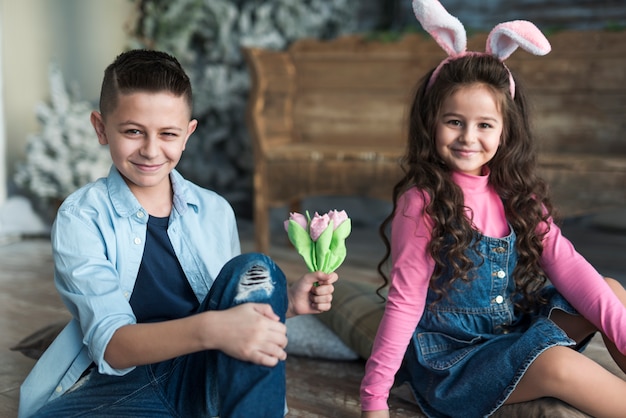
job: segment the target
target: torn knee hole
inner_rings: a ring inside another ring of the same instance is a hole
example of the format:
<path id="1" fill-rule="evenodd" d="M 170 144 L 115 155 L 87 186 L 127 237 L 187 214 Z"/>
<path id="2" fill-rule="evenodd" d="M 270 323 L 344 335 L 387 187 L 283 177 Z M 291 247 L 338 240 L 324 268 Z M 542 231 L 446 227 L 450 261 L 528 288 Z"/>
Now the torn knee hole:
<path id="1" fill-rule="evenodd" d="M 273 286 L 268 269 L 262 266 L 254 265 L 242 275 L 239 282 L 237 295 L 235 300 L 241 300 L 246 298 L 254 292 L 263 291 L 268 295 L 272 292 Z"/>

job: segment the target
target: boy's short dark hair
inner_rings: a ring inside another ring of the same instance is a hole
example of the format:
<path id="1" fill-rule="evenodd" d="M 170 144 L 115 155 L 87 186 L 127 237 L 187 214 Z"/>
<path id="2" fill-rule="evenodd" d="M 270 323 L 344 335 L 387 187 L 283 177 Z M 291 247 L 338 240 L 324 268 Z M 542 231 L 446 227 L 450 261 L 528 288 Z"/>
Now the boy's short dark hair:
<path id="1" fill-rule="evenodd" d="M 184 98 L 192 110 L 192 90 L 189 78 L 176 58 L 164 52 L 149 50 L 139 49 L 125 52 L 117 56 L 115 60 L 105 69 L 101 90 L 99 107 L 101 114 L 105 116 L 114 110 L 119 94 L 130 94 L 138 91 L 155 93 L 165 91 Z"/>

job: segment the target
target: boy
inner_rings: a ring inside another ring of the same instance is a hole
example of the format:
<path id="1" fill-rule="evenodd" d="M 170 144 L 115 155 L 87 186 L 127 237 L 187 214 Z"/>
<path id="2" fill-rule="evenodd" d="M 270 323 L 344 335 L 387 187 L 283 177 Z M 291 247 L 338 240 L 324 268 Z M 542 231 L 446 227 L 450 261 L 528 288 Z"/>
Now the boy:
<path id="1" fill-rule="evenodd" d="M 22 386 L 19 417 L 51 417 L 81 415 L 93 416 L 275 417 L 284 415 L 286 339 L 285 317 L 330 310 L 335 274 L 307 273 L 288 289 L 283 272 L 267 257 L 261 254 L 241 255 L 233 211 L 224 199 L 183 179 L 175 168 L 198 121 L 191 119 L 192 97 L 190 81 L 175 58 L 158 51 L 135 50 L 123 53 L 105 70 L 100 99 L 100 112 L 94 111 L 90 117 L 100 143 L 109 147 L 113 165 L 108 176 L 73 192 L 59 209 L 52 231 L 56 287 L 74 318 L 43 355 Z"/>

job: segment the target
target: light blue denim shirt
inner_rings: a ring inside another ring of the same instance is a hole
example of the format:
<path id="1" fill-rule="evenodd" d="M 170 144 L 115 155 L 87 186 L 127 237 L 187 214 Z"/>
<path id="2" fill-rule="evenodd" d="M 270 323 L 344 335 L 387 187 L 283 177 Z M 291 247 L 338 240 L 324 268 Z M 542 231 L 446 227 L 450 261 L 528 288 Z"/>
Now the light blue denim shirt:
<path id="1" fill-rule="evenodd" d="M 104 359 L 105 349 L 113 334 L 119 327 L 137 322 L 129 302 L 144 251 L 148 214 L 138 202 L 114 165 L 108 176 L 86 186 L 69 196 L 60 208 L 52 228 L 52 246 L 55 265 L 54 280 L 61 297 L 74 317 L 36 364 L 22 386 L 20 394 L 19 417 L 28 417 L 49 401 L 65 393 L 80 377 L 93 361 L 100 372 L 113 375 L 122 375 L 133 369 L 114 369 Z M 173 207 L 169 221 L 168 234 L 177 257 L 193 290 L 199 301 L 204 299 L 223 265 L 241 251 L 233 209 L 222 197 L 213 192 L 200 188 L 173 171 L 170 176 L 174 192 Z"/>

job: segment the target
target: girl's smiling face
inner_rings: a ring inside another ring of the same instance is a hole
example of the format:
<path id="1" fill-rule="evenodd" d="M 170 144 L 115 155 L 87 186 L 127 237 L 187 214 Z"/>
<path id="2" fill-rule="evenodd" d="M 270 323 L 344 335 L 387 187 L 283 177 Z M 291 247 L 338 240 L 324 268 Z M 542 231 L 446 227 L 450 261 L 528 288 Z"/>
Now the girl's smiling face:
<path id="1" fill-rule="evenodd" d="M 481 175 L 483 166 L 493 158 L 499 147 L 503 130 L 503 118 L 498 103 L 492 90 L 482 84 L 473 84 L 459 89 L 444 101 L 436 125 L 435 138 L 437 152 L 451 170 L 473 175 Z"/>

